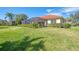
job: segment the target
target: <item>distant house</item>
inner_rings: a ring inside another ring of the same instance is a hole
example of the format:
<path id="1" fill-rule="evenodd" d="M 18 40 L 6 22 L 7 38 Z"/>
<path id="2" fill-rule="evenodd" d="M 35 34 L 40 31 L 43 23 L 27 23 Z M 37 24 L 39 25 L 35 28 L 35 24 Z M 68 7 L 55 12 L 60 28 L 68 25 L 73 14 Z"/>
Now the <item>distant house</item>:
<path id="1" fill-rule="evenodd" d="M 26 20 L 24 20 L 23 19 L 22 24 L 30 24 L 30 21 Z"/>
<path id="2" fill-rule="evenodd" d="M 65 19 L 64 22 L 67 23 L 71 24 L 74 23 L 79 23 L 79 18 L 74 19 L 73 20 L 71 19 Z"/>
<path id="3" fill-rule="evenodd" d="M 72 21 L 74 22 L 79 22 L 79 18 L 78 18 L 74 20 Z"/>
<path id="4" fill-rule="evenodd" d="M 32 23 L 37 23 L 41 26 L 44 26 L 44 20 L 42 18 L 38 17 L 35 17 L 31 19 L 32 21 Z"/>
<path id="5" fill-rule="evenodd" d="M 32 19 L 32 23 L 37 23 L 43 26 L 47 26 L 51 24 L 53 25 L 54 24 L 62 24 L 64 22 L 61 16 L 55 15 L 45 15 L 47 16 L 43 16 L 37 17 Z"/>
<path id="6" fill-rule="evenodd" d="M 70 19 L 66 19 L 65 18 L 64 23 L 69 23 L 70 24 L 74 22 Z"/>

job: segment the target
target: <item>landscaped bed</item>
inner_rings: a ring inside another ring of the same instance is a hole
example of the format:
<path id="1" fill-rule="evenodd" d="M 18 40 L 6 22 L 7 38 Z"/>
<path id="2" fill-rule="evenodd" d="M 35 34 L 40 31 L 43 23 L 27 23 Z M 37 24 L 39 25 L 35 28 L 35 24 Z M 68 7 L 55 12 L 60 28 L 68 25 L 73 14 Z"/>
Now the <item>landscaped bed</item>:
<path id="1" fill-rule="evenodd" d="M 79 33 L 78 29 L 76 32 L 76 30 L 72 30 L 72 27 L 71 29 L 57 28 L 48 27 L 44 28 L 36 28 L 38 29 L 24 27 L 20 27 L 12 26 L 14 27 L 9 27 L 6 29 L 0 29 L 0 50 L 10 50 L 8 51 L 13 50 L 19 50 L 17 51 L 21 50 L 25 50 L 30 51 L 28 50 L 35 51 L 43 50 L 46 51 L 50 51 L 55 50 L 53 51 L 57 50 L 59 51 L 62 50 L 79 50 L 79 35 L 78 31 Z"/>

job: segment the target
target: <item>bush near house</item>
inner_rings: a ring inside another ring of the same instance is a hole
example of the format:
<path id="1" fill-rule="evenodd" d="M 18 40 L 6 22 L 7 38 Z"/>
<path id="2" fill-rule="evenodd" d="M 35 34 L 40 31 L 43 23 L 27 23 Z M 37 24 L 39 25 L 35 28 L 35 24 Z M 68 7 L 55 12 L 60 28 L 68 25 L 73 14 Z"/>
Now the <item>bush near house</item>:
<path id="1" fill-rule="evenodd" d="M 38 25 L 40 24 L 34 23 L 32 24 L 33 28 L 39 28 L 40 26 Z"/>
<path id="2" fill-rule="evenodd" d="M 64 23 L 63 26 L 65 28 L 70 28 L 71 26 L 72 25 L 68 23 Z"/>

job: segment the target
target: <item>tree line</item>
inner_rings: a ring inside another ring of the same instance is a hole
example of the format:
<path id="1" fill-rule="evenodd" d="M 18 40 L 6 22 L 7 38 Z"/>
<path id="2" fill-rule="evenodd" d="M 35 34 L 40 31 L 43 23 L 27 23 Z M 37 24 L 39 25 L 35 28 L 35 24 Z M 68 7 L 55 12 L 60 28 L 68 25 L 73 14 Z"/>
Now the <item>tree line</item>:
<path id="1" fill-rule="evenodd" d="M 24 20 L 27 20 L 28 18 L 29 17 L 25 14 L 15 14 L 7 12 L 5 15 L 4 20 L 0 19 L 0 25 L 15 25 L 22 24 L 23 19 Z"/>

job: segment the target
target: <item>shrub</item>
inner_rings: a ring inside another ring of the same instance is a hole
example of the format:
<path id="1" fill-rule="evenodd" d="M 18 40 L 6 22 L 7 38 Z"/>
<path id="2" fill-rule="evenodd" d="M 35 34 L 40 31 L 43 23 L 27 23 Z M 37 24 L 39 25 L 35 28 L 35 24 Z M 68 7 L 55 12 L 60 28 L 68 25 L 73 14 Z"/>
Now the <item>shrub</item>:
<path id="1" fill-rule="evenodd" d="M 72 25 L 68 23 L 64 23 L 63 27 L 66 28 L 70 28 L 71 26 Z"/>
<path id="2" fill-rule="evenodd" d="M 40 26 L 38 25 L 40 24 L 34 23 L 32 24 L 33 28 L 39 28 Z"/>

